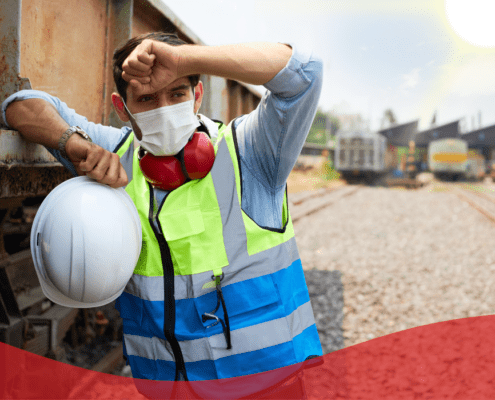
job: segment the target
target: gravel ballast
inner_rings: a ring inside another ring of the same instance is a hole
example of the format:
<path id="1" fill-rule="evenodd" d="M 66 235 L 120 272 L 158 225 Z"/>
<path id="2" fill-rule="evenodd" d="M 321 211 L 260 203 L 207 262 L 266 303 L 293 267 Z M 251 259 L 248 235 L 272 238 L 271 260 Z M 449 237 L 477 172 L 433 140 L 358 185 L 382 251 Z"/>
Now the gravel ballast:
<path id="1" fill-rule="evenodd" d="M 343 333 L 343 288 L 340 271 L 326 271 L 313 269 L 305 271 L 305 277 L 315 318 L 316 325 L 322 346 L 323 354 L 327 354 L 334 351 L 344 348 Z"/>
<path id="2" fill-rule="evenodd" d="M 417 190 L 406 190 L 397 188 L 363 187 L 320 211 L 299 220 L 295 225 L 296 238 L 307 279 L 316 320 L 325 353 L 338 348 L 339 300 L 340 295 L 336 278 L 340 271 L 343 288 L 343 346 L 346 347 L 398 331 L 431 323 L 474 316 L 495 314 L 494 276 L 495 272 L 495 248 L 490 240 L 495 234 L 495 224 L 458 197 L 446 186 L 432 184 Z M 333 274 L 321 275 L 312 270 L 333 271 Z"/>

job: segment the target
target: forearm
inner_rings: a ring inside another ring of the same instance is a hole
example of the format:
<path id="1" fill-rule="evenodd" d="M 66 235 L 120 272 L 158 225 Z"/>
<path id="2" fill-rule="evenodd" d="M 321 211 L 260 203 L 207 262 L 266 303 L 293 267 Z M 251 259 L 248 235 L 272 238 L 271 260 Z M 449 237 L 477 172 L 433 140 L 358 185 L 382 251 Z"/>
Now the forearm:
<path id="1" fill-rule="evenodd" d="M 247 43 L 241 44 L 218 46 L 209 46 L 187 45 L 181 46 L 181 56 L 179 66 L 179 74 L 183 76 L 198 74 L 214 75 L 255 85 L 265 84 L 278 74 L 286 65 L 292 54 L 292 49 L 288 45 L 277 43 Z"/>
<path id="2" fill-rule="evenodd" d="M 61 117 L 55 107 L 43 99 L 37 99 L 33 98 L 14 102 L 9 105 L 6 111 L 6 117 L 8 125 L 19 132 L 25 140 L 37 143 L 53 149 L 57 149 L 59 140 L 62 135 L 69 127 L 68 123 Z"/>
<path id="3" fill-rule="evenodd" d="M 241 159 L 249 165 L 249 170 L 253 171 L 258 178 L 263 180 L 263 184 L 275 189 L 283 186 L 301 150 L 314 117 L 320 96 L 323 78 L 323 65 L 321 59 L 310 52 L 301 50 L 294 46 L 292 58 L 283 70 L 265 86 L 269 90 L 263 100 L 262 106 L 243 118 L 239 119 L 236 129 Z"/>
<path id="4" fill-rule="evenodd" d="M 7 124 L 12 128 L 18 130 L 24 139 L 43 145 L 48 148 L 57 150 L 59 141 L 63 134 L 69 127 L 69 123 L 60 114 L 57 108 L 47 101 L 39 98 L 33 98 L 11 102 L 6 109 L 5 116 Z M 119 156 L 107 150 L 96 144 L 86 140 L 77 134 L 72 134 L 65 144 L 66 158 L 61 157 L 58 151 L 52 152 L 72 173 L 76 172 L 80 175 L 86 175 L 101 183 L 114 187 L 125 186 L 128 182 L 127 176 L 120 162 Z M 86 119 L 77 116 L 75 120 L 86 121 Z M 71 123 L 73 118 L 68 118 Z"/>

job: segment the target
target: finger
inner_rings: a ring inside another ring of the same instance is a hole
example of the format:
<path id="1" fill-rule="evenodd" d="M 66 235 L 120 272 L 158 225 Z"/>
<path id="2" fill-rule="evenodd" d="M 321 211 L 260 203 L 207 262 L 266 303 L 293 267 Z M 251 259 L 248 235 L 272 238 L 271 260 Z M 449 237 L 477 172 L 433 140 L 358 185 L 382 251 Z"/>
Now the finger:
<path id="1" fill-rule="evenodd" d="M 151 82 L 149 83 L 141 83 L 134 79 L 130 81 L 129 82 L 132 92 L 137 96 L 148 93 L 154 93 L 156 90 L 152 87 Z"/>
<path id="2" fill-rule="evenodd" d="M 125 170 L 120 162 L 119 163 L 120 167 L 119 168 L 118 178 L 116 182 L 112 185 L 110 186 L 116 188 L 126 186 L 128 183 L 128 178 L 126 173 Z"/>
<path id="3" fill-rule="evenodd" d="M 106 172 L 109 166 L 110 162 L 110 157 L 111 153 L 96 145 L 91 148 L 87 155 L 86 160 L 82 161 L 80 165 L 81 170 L 86 172 L 86 176 L 87 175 L 94 179 L 98 181 L 102 179 Z"/>
<path id="4" fill-rule="evenodd" d="M 145 63 L 141 62 L 137 59 L 132 58 L 128 58 L 122 67 L 124 71 L 125 71 L 132 74 L 140 76 L 143 76 L 151 74 L 152 70 L 152 65 L 149 65 Z"/>
<path id="5" fill-rule="evenodd" d="M 80 164 L 78 161 L 77 163 L 73 163 L 74 166 L 78 175 L 81 176 L 85 176 L 86 174 L 86 172 L 82 170 L 81 171 Z"/>
<path id="6" fill-rule="evenodd" d="M 142 63 L 147 64 L 145 65 L 151 66 L 153 65 L 156 58 L 155 54 L 150 54 L 146 52 L 137 55 L 137 59 Z"/>
<path id="7" fill-rule="evenodd" d="M 82 158 L 82 160 L 79 164 L 79 166 L 80 170 L 87 174 L 87 173 L 92 171 L 96 165 L 98 161 L 99 157 L 101 157 L 99 147 L 98 147 L 93 144 L 91 144 L 91 145 L 87 151 Z"/>
<path id="8" fill-rule="evenodd" d="M 86 174 L 92 178 L 101 183 L 105 183 L 104 181 L 107 174 L 108 169 L 110 168 L 111 162 L 111 153 L 106 151 L 98 160 L 96 164 L 93 169 Z"/>
<path id="9" fill-rule="evenodd" d="M 101 180 L 100 182 L 108 185 L 112 187 L 117 182 L 119 177 L 120 163 L 120 159 L 118 155 L 113 153 L 110 157 L 110 163 L 105 175 L 104 176 Z"/>
<path id="10" fill-rule="evenodd" d="M 132 80 L 134 80 L 140 83 L 145 84 L 150 82 L 151 81 L 151 77 L 149 76 L 140 76 L 132 75 L 129 73 L 124 71 L 122 74 L 122 78 L 128 82 L 129 82 Z"/>

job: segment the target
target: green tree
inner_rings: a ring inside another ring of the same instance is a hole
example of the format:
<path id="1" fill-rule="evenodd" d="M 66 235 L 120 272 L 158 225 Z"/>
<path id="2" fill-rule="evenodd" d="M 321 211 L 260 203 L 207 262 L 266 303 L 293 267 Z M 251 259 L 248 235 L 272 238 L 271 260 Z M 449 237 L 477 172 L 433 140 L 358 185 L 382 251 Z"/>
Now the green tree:
<path id="1" fill-rule="evenodd" d="M 397 123 L 397 119 L 393 110 L 389 108 L 384 111 L 384 113 L 381 124 L 382 128 L 386 126 L 392 126 L 396 124 Z"/>
<path id="2" fill-rule="evenodd" d="M 330 138 L 330 135 L 334 135 L 336 131 L 340 128 L 340 124 L 338 120 L 335 116 L 330 113 L 326 113 L 319 109 L 318 109 L 309 132 L 306 142 L 324 145 L 327 143 Z"/>

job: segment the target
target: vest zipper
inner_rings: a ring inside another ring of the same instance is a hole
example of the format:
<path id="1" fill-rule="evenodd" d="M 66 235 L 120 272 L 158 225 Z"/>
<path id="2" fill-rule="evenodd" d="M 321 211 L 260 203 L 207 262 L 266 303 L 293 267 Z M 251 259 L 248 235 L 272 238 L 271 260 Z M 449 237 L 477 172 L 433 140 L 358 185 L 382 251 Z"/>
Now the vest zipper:
<path id="1" fill-rule="evenodd" d="M 175 304 L 174 269 L 169 247 L 164 235 L 160 232 L 161 226 L 157 216 L 167 198 L 164 199 L 162 205 L 159 209 L 156 216 L 156 222 L 160 229 L 155 226 L 153 213 L 154 193 L 152 185 L 147 182 L 149 186 L 150 192 L 149 222 L 157 239 L 159 246 L 163 269 L 164 277 L 164 325 L 163 329 L 166 340 L 170 343 L 174 356 L 176 367 L 175 381 L 183 380 L 188 381 L 184 358 L 178 341 L 175 336 L 175 323 L 176 319 L 175 312 Z"/>

